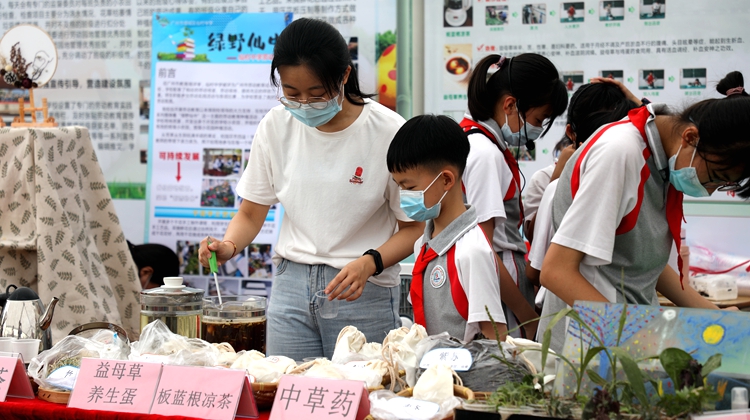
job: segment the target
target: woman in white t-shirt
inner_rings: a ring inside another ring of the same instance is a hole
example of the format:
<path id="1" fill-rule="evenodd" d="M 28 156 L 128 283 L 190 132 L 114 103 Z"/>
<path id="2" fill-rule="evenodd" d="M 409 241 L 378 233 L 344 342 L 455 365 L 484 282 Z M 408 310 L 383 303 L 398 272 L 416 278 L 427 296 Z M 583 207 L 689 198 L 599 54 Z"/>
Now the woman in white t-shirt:
<path id="1" fill-rule="evenodd" d="M 469 111 L 460 124 L 468 136 L 471 148 L 463 178 L 467 202 L 475 208 L 481 226 L 503 263 L 500 268 L 501 297 L 505 307 L 509 331 L 519 324 L 538 318 L 534 308 L 534 288 L 524 274 L 526 246 L 520 230 L 524 216 L 521 202 L 522 176 L 517 161 L 521 146 L 533 150 L 533 141 L 542 135 L 544 122 L 549 127 L 554 119 L 565 111 L 567 104 L 567 91 L 554 65 L 544 56 L 536 54 L 522 54 L 510 59 L 499 55 L 489 55 L 478 62 L 470 79 L 468 94 Z M 532 321 L 525 329 L 514 334 L 533 338 L 537 326 Z"/>
<path id="2" fill-rule="evenodd" d="M 277 269 L 267 313 L 267 354 L 288 356 L 296 360 L 317 356 L 331 357 L 340 330 L 347 325 L 354 325 L 372 342 L 381 342 L 390 330 L 399 327 L 399 262 L 412 253 L 413 244 L 423 231 L 423 224 L 409 220 L 400 208 L 399 192 L 386 167 L 386 154 L 392 138 L 405 120 L 374 101 L 360 91 L 355 68 L 350 58 L 346 41 L 334 27 L 322 21 L 302 18 L 293 22 L 277 37 L 271 69 L 271 80 L 278 88 L 281 105 L 272 109 L 260 122 L 254 137 L 248 164 L 237 186 L 238 193 L 243 199 L 237 214 L 230 223 L 222 241 L 201 242 L 200 257 L 205 266 L 211 250 L 216 250 L 218 262 L 226 261 L 250 244 L 262 227 L 270 206 L 280 202 L 285 209 L 274 259 Z M 319 313 L 322 302 L 314 297 L 323 290 L 330 300 L 338 300 L 338 315 L 334 318 L 322 318 Z"/>

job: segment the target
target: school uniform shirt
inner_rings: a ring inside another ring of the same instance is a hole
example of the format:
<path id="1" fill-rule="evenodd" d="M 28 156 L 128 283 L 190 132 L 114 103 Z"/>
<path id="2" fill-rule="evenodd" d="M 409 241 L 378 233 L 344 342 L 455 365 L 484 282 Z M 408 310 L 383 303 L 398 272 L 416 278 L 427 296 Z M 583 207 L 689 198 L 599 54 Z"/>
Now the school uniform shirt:
<path id="1" fill-rule="evenodd" d="M 508 272 L 530 305 L 534 305 L 535 290 L 525 275 L 525 263 L 526 245 L 520 230 L 523 216 L 519 181 L 514 180 L 513 173 L 504 156 L 508 146 L 501 133 L 501 129 L 493 119 L 482 121 L 475 121 L 467 112 L 463 118 L 473 121 L 483 127 L 497 140 L 497 144 L 483 133 L 476 133 L 468 135 L 470 150 L 462 180 L 465 191 L 466 201 L 476 209 L 478 221 L 483 222 L 494 218 L 495 225 L 492 241 L 495 252 L 499 253 L 502 261 Z M 509 330 L 513 330 L 512 336 L 522 338 L 524 333 L 518 327 L 519 323 L 515 316 L 506 307 L 506 315 Z"/>
<path id="2" fill-rule="evenodd" d="M 422 274 L 422 304 L 427 333 L 431 335 L 447 332 L 453 337 L 469 341 L 481 331 L 479 322 L 490 321 L 485 305 L 496 323 L 506 323 L 501 301 L 498 278 L 498 270 L 494 252 L 478 223 L 476 212 L 473 206 L 468 206 L 467 210 L 453 221 L 441 232 L 431 240 L 434 225 L 432 220 L 427 220 L 424 235 L 417 240 L 414 247 L 415 256 L 419 257 L 422 252 L 432 250 L 438 255 L 428 263 Z M 409 300 L 414 304 L 420 294 L 414 290 L 417 284 L 413 284 Z"/>
<path id="3" fill-rule="evenodd" d="M 667 265 L 672 239 L 666 217 L 666 200 L 669 183 L 668 157 L 663 148 L 655 122 L 655 114 L 664 110 L 665 105 L 650 105 L 631 112 L 631 118 L 636 116 L 645 122 L 645 140 L 630 118 L 603 126 L 576 151 L 561 175 L 552 205 L 553 226 L 556 232 L 551 242 L 582 252 L 584 257 L 580 265 L 580 273 L 609 301 L 658 305 L 655 288 L 659 276 Z"/>
<path id="4" fill-rule="evenodd" d="M 366 100 L 361 113 L 349 127 L 335 133 L 327 133 L 299 122 L 281 105 L 273 108 L 260 122 L 253 140 L 248 164 L 237 186 L 238 194 L 243 198 L 262 205 L 283 204 L 284 213 L 274 259 L 277 264 L 283 258 L 302 264 L 325 264 L 339 269 L 360 256 L 367 250 L 379 247 L 389 239 L 397 229 L 397 220 L 410 221 L 400 208 L 399 189 L 386 168 L 386 154 L 392 139 L 405 120 L 394 112 L 371 100 Z M 386 268 L 378 277 L 370 277 L 369 281 L 381 286 L 392 287 L 400 284 L 399 264 Z"/>
<path id="5" fill-rule="evenodd" d="M 550 180 L 555 168 L 556 164 L 554 163 L 534 173 L 525 187 L 523 192 L 522 199 L 523 204 L 525 221 L 530 221 L 537 212 L 540 206 L 540 203 L 547 187 L 550 183 Z"/>
<path id="6" fill-rule="evenodd" d="M 541 271 L 543 261 L 554 235 L 554 230 L 552 216 L 552 203 L 557 189 L 558 179 L 548 184 L 541 199 L 537 213 L 534 230 L 534 237 L 529 254 L 529 262 L 531 267 Z M 553 315 L 567 307 L 564 301 L 542 286 L 536 297 L 536 302 L 537 307 L 541 306 L 542 310 L 537 332 L 537 341 L 541 341 L 542 334 L 546 331 Z M 558 322 L 553 329 L 550 344 L 550 348 L 557 352 L 561 352 L 563 347 L 566 328 L 566 322 Z"/>

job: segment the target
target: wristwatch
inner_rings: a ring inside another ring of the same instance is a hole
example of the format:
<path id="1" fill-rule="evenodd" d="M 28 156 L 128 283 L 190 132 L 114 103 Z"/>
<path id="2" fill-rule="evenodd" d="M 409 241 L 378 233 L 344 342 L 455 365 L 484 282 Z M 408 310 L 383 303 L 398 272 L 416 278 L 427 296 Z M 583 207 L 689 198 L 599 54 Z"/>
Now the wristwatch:
<path id="1" fill-rule="evenodd" d="M 373 276 L 377 276 L 383 272 L 384 268 L 381 255 L 377 250 L 373 249 L 369 249 L 362 255 L 370 255 L 373 257 L 376 267 L 376 269 L 373 275 Z"/>

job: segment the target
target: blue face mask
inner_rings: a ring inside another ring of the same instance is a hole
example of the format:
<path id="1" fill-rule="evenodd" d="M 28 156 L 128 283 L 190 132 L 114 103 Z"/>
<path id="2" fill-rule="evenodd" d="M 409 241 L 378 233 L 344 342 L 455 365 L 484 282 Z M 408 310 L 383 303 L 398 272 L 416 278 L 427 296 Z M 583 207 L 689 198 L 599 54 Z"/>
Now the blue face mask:
<path id="1" fill-rule="evenodd" d="M 431 182 L 425 190 L 421 191 L 400 190 L 400 206 L 407 216 L 414 221 L 423 222 L 427 220 L 436 218 L 440 214 L 441 202 L 447 193 L 447 190 L 436 204 L 428 209 L 424 203 L 424 194 L 437 180 L 443 174 L 441 173 Z"/>
<path id="2" fill-rule="evenodd" d="M 340 96 L 340 93 L 328 101 L 328 106 L 323 109 L 317 109 L 313 108 L 308 104 L 301 104 L 301 108 L 293 108 L 285 107 L 297 120 L 311 127 L 318 127 L 327 123 L 332 119 L 341 111 L 342 107 L 338 100 Z"/>
<path id="3" fill-rule="evenodd" d="M 676 154 L 669 159 L 669 165 L 670 175 L 669 179 L 671 184 L 679 191 L 693 197 L 707 197 L 710 195 L 706 189 L 701 183 L 698 177 L 696 169 L 692 165 L 697 148 L 694 149 L 689 166 L 687 167 L 676 170 L 675 167 L 676 158 L 681 149 L 681 145 Z"/>
<path id="4" fill-rule="evenodd" d="M 508 124 L 508 117 L 506 113 L 506 122 L 501 128 L 501 132 L 505 141 L 512 146 L 526 145 L 528 139 L 529 140 L 533 141 L 538 139 L 543 132 L 543 128 L 534 126 L 522 119 L 521 120 L 524 124 L 517 133 L 513 133 Z"/>

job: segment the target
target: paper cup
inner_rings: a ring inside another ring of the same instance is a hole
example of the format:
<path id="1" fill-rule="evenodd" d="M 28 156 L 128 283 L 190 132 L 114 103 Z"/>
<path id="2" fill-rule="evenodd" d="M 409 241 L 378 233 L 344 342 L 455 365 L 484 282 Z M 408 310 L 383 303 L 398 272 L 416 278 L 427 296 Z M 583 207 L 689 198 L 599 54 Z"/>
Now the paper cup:
<path id="1" fill-rule="evenodd" d="M 18 353 L 22 354 L 24 363 L 27 364 L 39 353 L 40 339 L 13 339 L 11 343 L 12 351 Z"/>
<path id="2" fill-rule="evenodd" d="M 13 339 L 12 337 L 0 337 L 0 352 L 13 352 L 12 348 L 11 343 Z"/>

